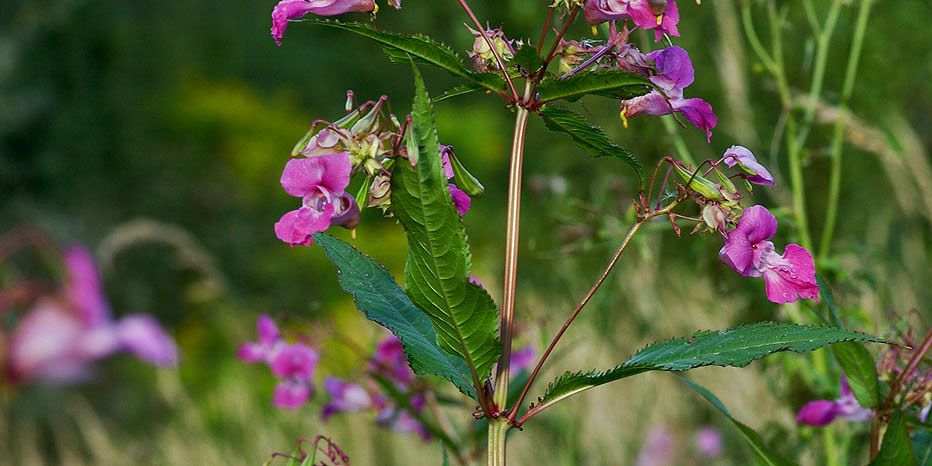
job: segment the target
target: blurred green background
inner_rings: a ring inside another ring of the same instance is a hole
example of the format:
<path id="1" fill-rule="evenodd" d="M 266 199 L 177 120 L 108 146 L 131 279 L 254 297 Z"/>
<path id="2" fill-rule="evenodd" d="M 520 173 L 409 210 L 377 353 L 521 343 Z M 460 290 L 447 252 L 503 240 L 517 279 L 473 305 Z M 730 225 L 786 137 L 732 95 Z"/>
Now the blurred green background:
<path id="1" fill-rule="evenodd" d="M 183 349 L 178 370 L 156 370 L 123 356 L 107 362 L 93 382 L 77 387 L 36 387 L 3 393 L 0 427 L 0 462 L 7 464 L 261 464 L 272 451 L 289 451 L 298 437 L 330 434 L 356 464 L 440 464 L 441 446 L 376 428 L 370 416 L 338 416 L 323 424 L 318 417 L 323 395 L 296 413 L 271 409 L 274 380 L 264 368 L 241 364 L 232 357 L 238 343 L 254 337 L 255 316 L 265 312 L 292 324 L 331 327 L 367 346 L 383 335 L 360 315 L 336 283 L 334 270 L 318 248 L 291 248 L 274 238 L 272 224 L 295 204 L 277 181 L 291 148 L 314 119 L 338 119 L 348 88 L 362 101 L 388 94 L 394 114 L 406 114 L 412 94 L 410 68 L 391 64 L 375 45 L 343 32 L 292 23 L 278 48 L 269 35 L 271 2 L 168 1 L 153 3 L 72 0 L 0 1 L 0 233 L 25 224 L 41 226 L 63 243 L 83 242 L 103 260 L 107 294 L 116 313 L 152 312 L 169 328 Z M 932 84 L 932 2 L 907 1 L 873 7 L 851 107 L 854 118 L 846 131 L 840 216 L 829 261 L 820 264 L 851 327 L 883 334 L 891 324 L 887 312 L 916 308 L 928 326 L 932 170 L 926 148 L 932 146 Z M 639 186 L 633 171 L 620 161 L 592 159 L 532 118 L 527 146 L 518 295 L 521 340 L 540 349 L 598 275 L 633 218 L 630 206 Z M 642 236 L 568 336 L 544 380 L 565 370 L 613 366 L 650 341 L 759 320 L 812 319 L 804 308 L 774 306 L 765 299 L 762 281 L 741 278 L 718 262 L 719 238 L 700 235 L 678 239 L 659 223 Z M 650 426 L 665 425 L 676 435 L 677 464 L 696 464 L 690 450 L 692 431 L 707 423 L 721 427 L 728 453 L 713 464 L 747 464 L 745 445 L 724 419 L 667 374 L 648 374 L 573 398 L 512 437 L 510 459 L 513 464 L 632 464 Z M 716 158 L 733 143 L 747 146 L 779 176 L 775 189 L 756 192 L 753 200 L 781 214 L 777 245 L 798 241 L 790 217 L 785 152 L 774 143 L 782 109 L 773 83 L 748 48 L 734 1 L 710 0 L 701 5 L 681 0 L 678 44 L 690 51 L 697 77 L 685 96 L 707 99 L 720 118 L 710 145 L 695 127 L 678 129 L 696 159 Z M 470 95 L 444 101 L 436 107 L 440 137 L 487 187 L 465 218 L 474 255 L 474 271 L 497 298 L 501 287 L 506 176 L 513 115 L 494 96 Z M 833 398 L 837 380 L 806 371 L 810 357 L 793 354 L 754 364 L 751 369 L 699 369 L 693 376 L 722 398 L 739 419 L 763 431 L 777 450 L 807 465 L 817 462 L 821 431 L 794 427 L 795 410 L 813 398 Z M 804 153 L 810 221 L 818 238 L 826 199 L 833 107 L 837 102 L 857 9 L 845 4 L 831 46 L 821 107 Z M 457 2 L 408 1 L 400 12 L 382 5 L 375 25 L 393 31 L 426 33 L 462 52 L 473 44 Z M 637 117 L 623 130 L 615 101 L 593 98 L 578 106 L 648 167 L 677 151 L 659 118 Z M 509 38 L 537 41 L 547 1 L 472 1 L 478 17 L 503 26 Z M 791 87 L 801 95 L 808 89 L 815 46 L 804 12 L 789 1 L 783 46 Z M 401 275 L 405 245 L 399 226 L 369 209 L 356 233 L 355 244 Z M 317 374 L 347 376 L 359 362 L 337 345 L 321 340 L 324 359 Z M 423 68 L 430 92 L 437 95 L 457 82 L 443 74 Z M 591 37 L 590 27 L 578 20 L 568 37 Z M 864 426 L 842 424 L 836 430 L 865 436 Z M 470 407 L 451 411 L 466 426 Z M 763 10 L 754 4 L 755 16 L 763 32 Z M 647 37 L 636 33 L 632 40 L 647 46 Z"/>

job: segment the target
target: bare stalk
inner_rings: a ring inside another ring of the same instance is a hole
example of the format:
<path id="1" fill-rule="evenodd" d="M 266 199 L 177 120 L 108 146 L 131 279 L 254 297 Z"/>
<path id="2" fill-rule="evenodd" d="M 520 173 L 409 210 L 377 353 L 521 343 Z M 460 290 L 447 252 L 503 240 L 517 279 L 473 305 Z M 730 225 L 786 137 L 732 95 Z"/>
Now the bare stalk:
<path id="1" fill-rule="evenodd" d="M 495 59 L 512 93 L 512 100 L 516 103 L 520 98 L 520 97 L 503 61 L 494 44 L 487 34 L 485 29 L 481 24 L 478 19 L 464 0 L 458 0 L 461 5 L 486 42 L 492 52 Z"/>

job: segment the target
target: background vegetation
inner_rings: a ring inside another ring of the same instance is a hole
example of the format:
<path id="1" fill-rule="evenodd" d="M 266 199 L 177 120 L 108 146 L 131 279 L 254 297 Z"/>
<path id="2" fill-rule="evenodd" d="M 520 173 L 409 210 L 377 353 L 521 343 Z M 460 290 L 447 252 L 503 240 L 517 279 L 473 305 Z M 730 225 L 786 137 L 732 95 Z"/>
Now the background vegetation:
<path id="1" fill-rule="evenodd" d="M 378 429 L 367 416 L 338 416 L 323 424 L 318 417 L 323 396 L 297 412 L 274 411 L 269 402 L 275 381 L 263 369 L 241 364 L 232 357 L 237 344 L 253 337 L 255 317 L 264 312 L 320 333 L 329 327 L 368 347 L 383 336 L 337 287 L 333 268 L 318 248 L 289 248 L 274 237 L 271 226 L 295 201 L 281 190 L 277 179 L 293 145 L 315 118 L 333 120 L 343 113 L 344 91 L 351 88 L 362 101 L 388 94 L 396 114 L 406 113 L 413 93 L 409 68 L 390 64 L 375 45 L 336 30 L 292 24 L 280 49 L 268 35 L 272 2 L 166 1 L 154 3 L 70 0 L 0 1 L 0 233 L 24 224 L 39 225 L 63 243 L 79 242 L 92 247 L 103 264 L 107 291 L 116 313 L 152 312 L 175 334 L 183 353 L 178 370 L 156 370 L 125 357 L 109 361 L 94 381 L 79 387 L 0 387 L 0 456 L 16 464 L 260 464 L 273 451 L 289 451 L 298 437 L 330 434 L 356 464 L 439 464 L 440 445 Z M 919 310 L 913 321 L 922 333 L 929 324 L 932 208 L 932 169 L 926 148 L 932 147 L 932 31 L 925 26 L 932 2 L 907 1 L 873 7 L 851 108 L 854 118 L 846 133 L 840 215 L 830 258 L 820 263 L 848 322 L 858 329 L 883 334 L 893 322 L 888 314 Z M 533 119 L 528 138 L 518 295 L 518 319 L 527 323 L 520 341 L 539 349 L 599 273 L 633 216 L 630 201 L 639 188 L 632 171 L 619 161 L 593 160 Z M 703 236 L 677 238 L 659 225 L 619 267 L 569 336 L 550 372 L 613 365 L 649 341 L 756 320 L 811 319 L 803 308 L 768 303 L 761 281 L 743 279 L 718 262 L 719 240 Z M 692 432 L 707 423 L 721 427 L 727 451 L 719 464 L 746 464 L 749 454 L 728 421 L 667 374 L 650 374 L 588 393 L 551 411 L 509 443 L 513 464 L 631 464 L 651 426 L 665 425 L 673 432 L 679 465 L 691 462 Z M 694 127 L 678 129 L 696 159 L 716 157 L 732 144 L 749 146 L 779 177 L 776 188 L 755 193 L 756 201 L 775 208 L 791 206 L 784 153 L 773 136 L 782 111 L 774 84 L 747 46 L 735 2 L 712 0 L 700 6 L 682 0 L 679 44 L 690 51 L 697 77 L 687 96 L 709 100 L 720 119 L 710 145 Z M 477 274 L 494 295 L 500 288 L 505 185 L 512 116 L 497 99 L 471 94 L 437 105 L 440 137 L 487 187 L 466 217 Z M 780 356 L 746 370 L 707 368 L 694 376 L 724 400 L 737 418 L 762 431 L 778 451 L 805 464 L 819 463 L 821 430 L 797 427 L 793 421 L 797 409 L 812 398 L 835 398 L 837 379 L 807 372 L 807 359 L 827 361 L 821 351 L 811 356 Z M 823 100 L 804 154 L 811 223 L 818 239 L 826 196 L 832 126 L 857 10 L 846 4 L 831 44 Z M 400 12 L 383 6 L 375 24 L 391 31 L 426 32 L 462 52 L 473 44 L 456 2 L 409 1 Z M 677 154 L 671 137 L 658 119 L 638 116 L 622 129 L 616 101 L 590 100 L 584 105 L 613 138 L 651 167 L 661 156 Z M 807 88 L 815 48 L 804 12 L 789 1 L 783 46 L 791 88 L 801 99 Z M 546 1 L 472 2 L 479 17 L 504 26 L 509 38 L 537 38 Z M 354 243 L 400 273 L 405 240 L 397 224 L 367 210 Z M 349 375 L 361 362 L 341 346 L 322 338 L 324 360 L 317 374 Z M 454 83 L 444 75 L 424 69 L 429 89 L 436 95 Z M 780 242 L 795 242 L 791 218 L 782 209 Z M 836 423 L 835 430 L 866 435 L 866 426 Z M 590 36 L 589 27 L 580 21 L 569 36 Z M 451 412 L 466 422 L 468 409 Z"/>

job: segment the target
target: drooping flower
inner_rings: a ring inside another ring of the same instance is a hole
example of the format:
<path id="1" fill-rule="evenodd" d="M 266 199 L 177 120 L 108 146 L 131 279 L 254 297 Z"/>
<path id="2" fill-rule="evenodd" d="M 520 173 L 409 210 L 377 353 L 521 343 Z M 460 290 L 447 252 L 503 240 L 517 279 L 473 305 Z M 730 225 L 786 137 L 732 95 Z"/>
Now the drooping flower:
<path id="1" fill-rule="evenodd" d="M 798 422 L 814 426 L 824 426 L 829 424 L 839 417 L 851 422 L 866 422 L 873 418 L 873 411 L 860 406 L 847 384 L 846 377 L 842 373 L 841 380 L 840 398 L 834 401 L 824 400 L 816 400 L 808 403 L 800 409 L 796 419 Z"/>
<path id="2" fill-rule="evenodd" d="M 302 198 L 302 206 L 283 215 L 274 228 L 277 237 L 288 244 L 309 246 L 313 241 L 311 234 L 324 231 L 332 225 L 354 228 L 358 224 L 359 211 L 354 198 L 343 191 L 348 186 L 352 167 L 348 154 L 344 152 L 312 157 L 291 159 L 287 162 L 281 177 L 281 184 L 286 192 L 293 196 Z"/>
<path id="3" fill-rule="evenodd" d="M 774 183 L 774 178 L 766 168 L 758 162 L 752 152 L 743 146 L 734 145 L 725 151 L 723 158 L 724 163 L 729 167 L 740 166 L 747 174 L 746 179 L 751 183 L 761 185 L 768 185 L 772 187 Z"/>
<path id="4" fill-rule="evenodd" d="M 449 183 L 448 186 L 454 206 L 460 216 L 464 215 L 471 208 L 471 198 L 467 193 L 460 189 L 454 183 Z M 444 170 L 444 174 L 448 180 L 454 178 L 455 173 L 451 159 L 451 157 L 455 157 L 452 146 L 441 146 L 442 164 Z"/>
<path id="5" fill-rule="evenodd" d="M 178 356 L 174 342 L 151 316 L 140 314 L 127 315 L 117 321 L 113 320 L 108 303 L 103 293 L 99 274 L 90 254 L 82 247 L 73 247 L 64 252 L 63 259 L 67 274 L 66 282 L 60 296 L 40 298 L 18 323 L 10 338 L 9 369 L 13 379 L 20 382 L 37 381 L 53 383 L 79 382 L 91 376 L 91 363 L 121 350 L 127 350 L 144 361 L 163 366 L 175 364 Z"/>
<path id="6" fill-rule="evenodd" d="M 680 36 L 676 26 L 679 20 L 678 8 L 674 0 L 587 0 L 585 6 L 585 15 L 587 22 L 594 25 L 609 21 L 616 21 L 630 19 L 638 26 L 644 29 L 655 29 L 655 41 L 659 41 L 663 34 L 667 33 L 673 36 Z"/>
<path id="7" fill-rule="evenodd" d="M 331 16 L 343 14 L 349 12 L 372 12 L 376 7 L 373 0 L 282 0 L 273 8 L 271 33 L 277 45 L 281 46 L 281 39 L 287 27 L 289 20 L 302 17 L 309 13 L 324 16 Z M 401 6 L 399 1 L 396 8 Z"/>
<path id="8" fill-rule="evenodd" d="M 764 207 L 757 205 L 744 210 L 741 218 L 736 228 L 728 233 L 726 241 L 719 253 L 720 260 L 731 267 L 741 275 L 749 277 L 764 277 L 766 284 L 766 292 L 768 299 L 775 303 L 785 303 L 794 302 L 801 298 L 810 298 L 818 302 L 819 287 L 816 282 L 815 275 L 814 260 L 807 250 L 795 244 L 788 244 L 782 256 L 775 252 L 773 243 L 767 240 L 776 233 L 777 225 L 776 218 Z"/>
<path id="9" fill-rule="evenodd" d="M 664 92 L 665 96 L 656 90 L 652 90 L 647 94 L 630 99 L 621 101 L 621 116 L 627 127 L 626 118 L 641 114 L 660 116 L 678 112 L 697 127 L 706 131 L 708 141 L 710 141 L 711 131 L 717 124 L 717 118 L 709 104 L 700 98 L 683 98 L 683 90 L 694 81 L 694 70 L 687 52 L 679 47 L 673 46 L 643 55 L 644 59 L 653 62 L 657 72 L 648 78 Z"/>

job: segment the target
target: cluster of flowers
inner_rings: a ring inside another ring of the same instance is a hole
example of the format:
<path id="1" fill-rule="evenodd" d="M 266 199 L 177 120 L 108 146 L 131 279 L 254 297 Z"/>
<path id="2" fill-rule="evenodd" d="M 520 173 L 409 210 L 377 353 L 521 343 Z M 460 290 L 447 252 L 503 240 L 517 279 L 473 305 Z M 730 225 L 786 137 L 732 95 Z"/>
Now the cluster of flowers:
<path id="1" fill-rule="evenodd" d="M 369 375 L 364 385 L 327 376 L 324 382 L 324 389 L 330 396 L 330 400 L 324 407 L 321 414 L 324 421 L 339 412 L 352 412 L 373 411 L 377 413 L 376 418 L 377 423 L 402 433 L 417 433 L 426 441 L 431 435 L 409 410 L 402 407 L 391 397 L 385 394 L 375 377 L 381 378 L 382 382 L 392 384 L 399 394 L 405 398 L 412 409 L 419 413 L 423 410 L 426 401 L 423 388 L 417 384 L 415 376 L 408 366 L 401 342 L 395 336 L 388 336 L 378 344 L 367 365 Z"/>
<path id="2" fill-rule="evenodd" d="M 7 316 L 7 312 L 25 303 L 24 312 L 9 329 L 0 325 L 0 367 L 11 382 L 18 384 L 33 382 L 56 383 L 73 383 L 87 380 L 93 373 L 93 363 L 122 350 L 128 351 L 144 361 L 163 366 L 174 365 L 177 360 L 177 349 L 173 341 L 150 314 L 132 314 L 115 321 L 103 292 L 99 275 L 89 251 L 74 245 L 63 253 L 62 259 L 66 273 L 65 283 L 53 293 L 40 292 L 34 297 L 31 288 L 13 284 L 0 292 L 0 315 Z"/>
<path id="3" fill-rule="evenodd" d="M 912 408 L 909 412 L 918 417 L 919 421 L 925 423 L 932 408 L 932 370 L 924 362 L 924 356 L 932 344 L 932 331 L 927 335 L 925 340 L 916 344 L 911 335 L 911 329 L 899 336 L 898 344 L 888 345 L 876 367 L 879 379 L 890 386 L 890 398 L 905 411 Z M 874 418 L 877 413 L 860 405 L 848 385 L 845 375 L 841 375 L 840 397 L 835 400 L 815 400 L 804 405 L 797 414 L 797 422 L 815 426 L 825 426 L 839 418 L 852 422 L 865 422 Z"/>
<path id="4" fill-rule="evenodd" d="M 720 260 L 741 275 L 748 277 L 764 277 L 766 285 L 766 293 L 769 300 L 776 303 L 794 302 L 801 298 L 819 299 L 819 289 L 815 276 L 814 260 L 806 249 L 796 244 L 787 245 L 782 255 L 776 252 L 774 245 L 770 240 L 777 232 L 777 219 L 764 207 L 757 204 L 743 210 L 737 201 L 742 198 L 732 179 L 742 178 L 749 190 L 754 185 L 773 186 L 774 179 L 767 169 L 759 163 L 749 150 L 741 146 L 731 146 L 718 161 L 706 161 L 711 167 L 703 173 L 678 161 L 672 161 L 673 167 L 685 182 L 691 195 L 702 211 L 702 221 L 697 226 L 695 232 L 704 225 L 711 231 L 720 233 L 726 240 L 719 253 Z M 725 174 L 721 169 L 722 164 L 729 168 L 739 167 L 740 171 L 731 175 Z M 707 177 L 713 173 L 716 178 L 715 182 Z"/>
<path id="5" fill-rule="evenodd" d="M 244 343 L 237 351 L 236 356 L 246 362 L 265 362 L 280 381 L 275 390 L 273 404 L 278 407 L 288 409 L 295 409 L 307 402 L 314 392 L 313 375 L 320 358 L 318 352 L 310 346 L 301 342 L 287 343 L 280 334 L 277 326 L 269 316 L 263 315 L 257 319 L 257 341 Z"/>
<path id="6" fill-rule="evenodd" d="M 349 229 L 355 228 L 360 221 L 361 207 L 379 207 L 386 211 L 390 208 L 391 167 L 397 157 L 407 157 L 402 135 L 410 125 L 401 125 L 393 115 L 384 116 L 382 109 L 387 100 L 384 96 L 377 101 L 369 101 L 353 110 L 353 95 L 350 90 L 347 101 L 348 115 L 332 123 L 320 120 L 314 122 L 306 135 L 295 147 L 279 181 L 287 194 L 303 199 L 300 207 L 284 214 L 274 227 L 275 234 L 281 240 L 292 245 L 309 245 L 313 243 L 312 234 L 327 230 L 331 226 L 339 226 Z M 450 146 L 442 146 L 441 153 L 445 176 L 465 184 L 468 194 L 450 182 L 449 187 L 452 200 L 459 214 L 464 215 L 472 203 L 469 196 L 481 193 L 482 188 L 460 163 Z M 361 174 L 364 178 L 356 197 L 345 192 L 354 174 Z"/>
<path id="7" fill-rule="evenodd" d="M 635 462 L 635 466 L 665 466 L 673 464 L 681 464 L 683 458 L 678 458 L 678 453 L 685 453 L 677 450 L 689 448 L 681 441 L 677 441 L 673 432 L 663 425 L 651 428 L 643 442 Z M 691 453 L 697 455 L 704 463 L 711 462 L 723 453 L 723 439 L 720 432 L 715 427 L 706 425 L 700 428 L 694 432 Z"/>
<path id="8" fill-rule="evenodd" d="M 560 68 L 568 75 L 592 65 L 602 69 L 618 69 L 628 71 L 648 78 L 657 88 L 644 95 L 621 101 L 620 116 L 624 126 L 628 126 L 628 118 L 643 114 L 658 116 L 679 113 L 690 122 L 707 133 L 707 140 L 711 139 L 711 131 L 717 124 L 717 118 L 709 104 L 700 98 L 684 98 L 683 90 L 694 82 L 694 69 L 687 52 L 679 46 L 673 46 L 643 54 L 633 45 L 627 42 L 629 30 L 618 32 L 611 28 L 609 40 L 605 43 L 596 44 L 578 41 L 562 41 L 558 50 L 560 57 Z"/>

